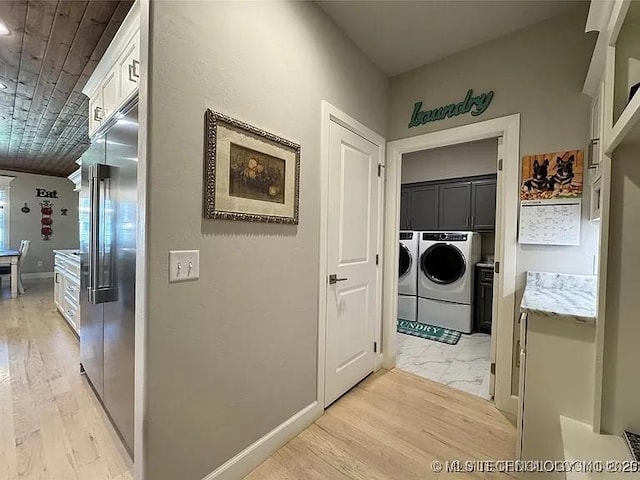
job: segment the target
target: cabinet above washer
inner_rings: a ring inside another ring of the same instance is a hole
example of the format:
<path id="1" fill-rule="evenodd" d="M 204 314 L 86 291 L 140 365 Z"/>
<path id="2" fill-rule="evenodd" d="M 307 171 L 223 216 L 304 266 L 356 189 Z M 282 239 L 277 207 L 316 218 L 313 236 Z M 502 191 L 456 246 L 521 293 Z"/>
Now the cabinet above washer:
<path id="1" fill-rule="evenodd" d="M 406 184 L 402 184 L 401 216 L 401 229 L 406 230 L 433 231 L 466 231 L 489 232 L 495 230 L 496 190 L 497 176 L 495 174 L 470 177 Z"/>

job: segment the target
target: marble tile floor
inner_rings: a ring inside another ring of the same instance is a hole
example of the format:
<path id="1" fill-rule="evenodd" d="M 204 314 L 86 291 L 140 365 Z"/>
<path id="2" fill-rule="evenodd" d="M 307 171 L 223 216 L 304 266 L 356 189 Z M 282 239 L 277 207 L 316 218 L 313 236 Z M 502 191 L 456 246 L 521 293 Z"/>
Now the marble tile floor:
<path id="1" fill-rule="evenodd" d="M 456 345 L 450 345 L 397 332 L 397 357 L 396 364 L 397 368 L 407 371 L 425 378 L 430 379 L 487 399 L 491 398 L 489 393 L 491 338 L 488 334 L 476 333 L 462 336 Z"/>

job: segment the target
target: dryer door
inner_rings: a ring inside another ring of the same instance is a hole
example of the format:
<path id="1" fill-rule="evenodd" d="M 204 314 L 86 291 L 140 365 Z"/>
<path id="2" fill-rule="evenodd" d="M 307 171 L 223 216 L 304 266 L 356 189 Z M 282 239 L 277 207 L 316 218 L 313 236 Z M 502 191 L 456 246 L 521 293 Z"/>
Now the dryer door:
<path id="1" fill-rule="evenodd" d="M 407 246 L 400 242 L 399 255 L 399 278 L 403 278 L 405 276 L 410 272 L 413 260 L 410 252 Z"/>
<path id="2" fill-rule="evenodd" d="M 442 285 L 447 285 L 453 283 L 462 278 L 466 270 L 466 262 L 462 253 L 457 247 L 452 244 L 446 243 L 436 243 L 427 249 L 422 255 L 420 261 L 421 270 L 428 279 L 437 284 Z"/>

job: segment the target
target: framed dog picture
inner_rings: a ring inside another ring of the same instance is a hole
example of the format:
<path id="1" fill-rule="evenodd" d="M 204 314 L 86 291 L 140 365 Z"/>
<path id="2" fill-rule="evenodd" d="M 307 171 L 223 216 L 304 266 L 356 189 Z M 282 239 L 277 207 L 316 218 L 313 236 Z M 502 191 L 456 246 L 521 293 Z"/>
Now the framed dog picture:
<path id="1" fill-rule="evenodd" d="M 269 223 L 298 224 L 299 216 L 300 145 L 212 110 L 207 110 L 205 116 L 205 179 L 204 218 L 265 222 Z"/>
<path id="2" fill-rule="evenodd" d="M 544 154 L 524 156 L 522 162 L 522 179 L 520 201 L 535 200 L 545 200 L 578 198 L 582 196 L 583 186 L 583 150 L 571 150 Z"/>

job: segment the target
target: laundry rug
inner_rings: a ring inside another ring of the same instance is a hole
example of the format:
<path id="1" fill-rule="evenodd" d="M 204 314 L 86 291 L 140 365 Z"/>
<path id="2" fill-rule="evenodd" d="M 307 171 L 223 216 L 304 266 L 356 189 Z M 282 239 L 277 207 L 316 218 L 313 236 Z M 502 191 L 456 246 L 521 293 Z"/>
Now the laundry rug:
<path id="1" fill-rule="evenodd" d="M 462 334 L 460 332 L 436 326 L 406 320 L 398 319 L 397 322 L 397 331 L 401 333 L 427 339 L 443 343 L 453 345 L 457 344 Z"/>

